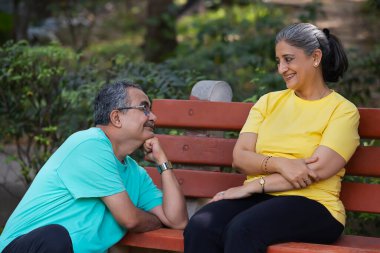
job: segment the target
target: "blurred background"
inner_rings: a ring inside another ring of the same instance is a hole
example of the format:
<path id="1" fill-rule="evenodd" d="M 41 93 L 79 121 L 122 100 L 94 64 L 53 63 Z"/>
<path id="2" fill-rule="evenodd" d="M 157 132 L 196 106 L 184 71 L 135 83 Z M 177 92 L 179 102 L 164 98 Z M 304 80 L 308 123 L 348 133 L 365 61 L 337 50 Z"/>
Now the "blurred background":
<path id="1" fill-rule="evenodd" d="M 350 67 L 344 78 L 338 83 L 330 86 L 359 106 L 380 107 L 380 31 L 379 26 L 380 0 L 297 0 L 123 0 L 38 0 L 0 0 L 0 208 L 0 230 L 45 161 L 67 136 L 80 129 L 85 129 L 92 125 L 92 100 L 101 86 L 114 80 L 126 79 L 139 83 L 151 98 L 187 99 L 193 85 L 199 80 L 224 80 L 232 86 L 234 101 L 254 102 L 264 93 L 285 88 L 281 77 L 277 73 L 274 52 L 274 37 L 281 28 L 293 22 L 311 22 L 322 28 L 327 28 L 340 38 L 348 54 Z M 380 236 L 380 216 L 368 214 L 349 214 L 349 225 L 345 232 Z M 380 145 L 372 140 L 368 140 L 365 145 Z M 379 184 L 375 179 L 367 179 Z"/>

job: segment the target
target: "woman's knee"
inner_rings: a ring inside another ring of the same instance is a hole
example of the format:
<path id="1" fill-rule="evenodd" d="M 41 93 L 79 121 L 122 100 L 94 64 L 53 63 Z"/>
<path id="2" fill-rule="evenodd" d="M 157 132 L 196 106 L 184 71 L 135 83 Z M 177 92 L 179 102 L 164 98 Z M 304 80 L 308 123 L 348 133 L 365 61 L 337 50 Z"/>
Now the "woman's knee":
<path id="1" fill-rule="evenodd" d="M 198 213 L 191 217 L 191 218 L 189 221 L 189 222 L 184 230 L 184 235 L 191 235 L 196 234 L 198 235 L 203 233 L 207 231 L 210 227 L 209 225 L 210 223 L 209 217 L 204 213 Z"/>

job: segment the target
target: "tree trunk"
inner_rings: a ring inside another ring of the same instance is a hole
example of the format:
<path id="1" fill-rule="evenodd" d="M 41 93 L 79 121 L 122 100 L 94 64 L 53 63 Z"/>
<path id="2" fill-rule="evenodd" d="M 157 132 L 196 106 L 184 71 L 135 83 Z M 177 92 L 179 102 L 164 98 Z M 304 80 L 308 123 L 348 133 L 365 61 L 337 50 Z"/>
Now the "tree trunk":
<path id="1" fill-rule="evenodd" d="M 147 13 L 146 28 L 145 42 L 144 47 L 145 60 L 153 62 L 160 62 L 164 60 L 172 54 L 173 54 L 175 49 L 177 45 L 175 23 L 176 25 L 176 11 L 175 6 L 172 0 L 155 0 L 153 1 L 148 1 Z"/>

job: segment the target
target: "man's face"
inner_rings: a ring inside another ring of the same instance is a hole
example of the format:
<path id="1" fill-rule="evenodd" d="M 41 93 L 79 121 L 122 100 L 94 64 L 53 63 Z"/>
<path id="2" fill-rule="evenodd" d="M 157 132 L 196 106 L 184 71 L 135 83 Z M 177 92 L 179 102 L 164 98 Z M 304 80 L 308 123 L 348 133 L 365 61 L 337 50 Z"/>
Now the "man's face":
<path id="1" fill-rule="evenodd" d="M 129 107 L 140 106 L 145 106 L 145 111 L 143 107 L 138 108 L 125 110 L 121 118 L 123 124 L 122 129 L 126 135 L 128 139 L 136 140 L 142 143 L 146 140 L 154 136 L 154 126 L 156 117 L 150 110 L 151 105 L 149 99 L 146 94 L 142 91 L 138 89 L 134 88 L 129 88 L 128 93 L 130 102 Z"/>

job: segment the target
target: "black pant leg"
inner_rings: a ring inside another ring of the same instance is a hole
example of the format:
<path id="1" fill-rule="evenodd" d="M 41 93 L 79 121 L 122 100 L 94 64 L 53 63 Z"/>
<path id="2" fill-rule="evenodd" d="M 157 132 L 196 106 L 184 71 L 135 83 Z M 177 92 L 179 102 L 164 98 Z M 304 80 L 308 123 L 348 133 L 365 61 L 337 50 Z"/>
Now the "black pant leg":
<path id="1" fill-rule="evenodd" d="M 208 204 L 202 208 L 195 214 L 191 218 L 187 226 L 184 231 L 184 253 L 216 253 L 223 252 L 223 246 L 222 235 L 224 230 L 227 225 L 236 215 L 260 202 L 274 197 L 266 194 L 255 194 L 247 198 L 232 200 L 222 200 Z"/>
<path id="2" fill-rule="evenodd" d="M 73 253 L 72 241 L 68 232 L 64 227 L 60 225 L 52 224 L 35 229 L 30 232 L 15 239 L 1 252 L 3 253 Z"/>
<path id="3" fill-rule="evenodd" d="M 236 215 L 226 228 L 223 235 L 224 249 L 224 253 L 264 253 L 269 245 L 282 242 L 296 241 L 316 243 L 330 243 L 336 240 L 340 235 L 344 229 L 343 225 L 336 220 L 325 207 L 316 201 L 300 196 L 280 196 L 268 200 L 255 205 Z"/>

